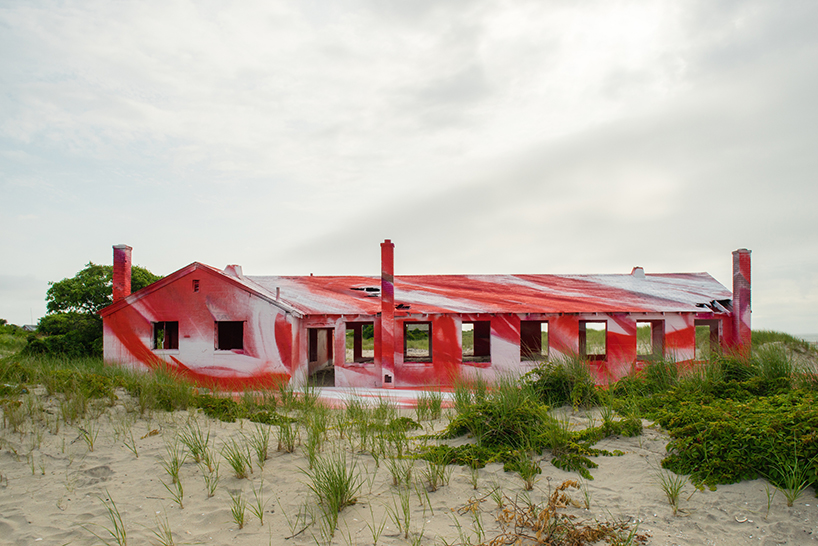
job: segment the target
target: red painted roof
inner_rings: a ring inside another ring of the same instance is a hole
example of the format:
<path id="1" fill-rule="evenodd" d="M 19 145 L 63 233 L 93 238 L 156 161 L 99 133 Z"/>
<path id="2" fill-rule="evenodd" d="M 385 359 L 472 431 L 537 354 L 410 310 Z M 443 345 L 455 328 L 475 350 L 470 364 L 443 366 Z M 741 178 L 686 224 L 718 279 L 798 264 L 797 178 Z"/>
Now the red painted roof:
<path id="1" fill-rule="evenodd" d="M 698 306 L 716 300 L 731 300 L 732 293 L 707 273 L 648 274 L 643 277 L 624 275 L 424 275 L 395 277 L 395 304 L 410 305 L 409 313 L 539 313 L 626 312 L 693 312 L 703 310 Z M 305 314 L 362 314 L 373 315 L 380 312 L 380 278 L 356 276 L 247 276 L 246 281 L 274 299 L 276 288 L 280 288 L 280 300 Z M 360 290 L 368 287 L 379 289 L 371 292 Z"/>
<path id="2" fill-rule="evenodd" d="M 491 313 L 581 313 L 604 312 L 696 312 L 712 301 L 732 300 L 732 293 L 707 273 L 683 273 L 679 274 L 647 274 L 642 277 L 631 275 L 422 275 L 395 277 L 395 304 L 409 305 L 409 314 L 460 313 L 468 314 Z M 375 315 L 381 311 L 380 278 L 363 276 L 237 276 L 200 263 L 194 262 L 147 287 L 101 310 L 104 317 L 179 278 L 199 269 L 222 278 L 240 289 L 251 291 L 273 304 L 298 315 L 324 314 L 329 315 Z M 276 288 L 281 291 L 276 299 Z"/>

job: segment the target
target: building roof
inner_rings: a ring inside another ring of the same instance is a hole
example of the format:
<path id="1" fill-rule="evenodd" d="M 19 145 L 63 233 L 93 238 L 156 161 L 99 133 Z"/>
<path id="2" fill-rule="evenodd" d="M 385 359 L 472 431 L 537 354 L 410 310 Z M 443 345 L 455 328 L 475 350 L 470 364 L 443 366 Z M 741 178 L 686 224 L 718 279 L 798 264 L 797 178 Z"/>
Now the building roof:
<path id="1" fill-rule="evenodd" d="M 696 312 L 716 301 L 728 306 L 733 294 L 706 272 L 684 274 L 610 275 L 424 275 L 395 277 L 395 305 L 408 306 L 407 312 L 412 314 L 457 313 L 580 313 L 603 312 Z M 380 278 L 359 276 L 246 276 L 246 281 L 274 298 L 278 288 L 280 300 L 304 314 L 356 314 L 373 315 L 380 312 Z"/>
<path id="2" fill-rule="evenodd" d="M 632 312 L 637 313 L 672 312 L 699 312 L 703 310 L 719 310 L 719 304 L 729 309 L 732 293 L 707 273 L 681 273 L 677 274 L 532 275 L 412 275 L 395 277 L 395 304 L 409 314 L 552 313 Z M 298 315 L 375 315 L 381 311 L 380 278 L 367 276 L 244 276 L 238 266 L 228 266 L 224 271 L 195 262 L 101 310 L 99 314 L 106 316 L 138 300 L 183 276 L 198 270 L 210 273 L 241 289 L 249 291 L 286 311 Z"/>

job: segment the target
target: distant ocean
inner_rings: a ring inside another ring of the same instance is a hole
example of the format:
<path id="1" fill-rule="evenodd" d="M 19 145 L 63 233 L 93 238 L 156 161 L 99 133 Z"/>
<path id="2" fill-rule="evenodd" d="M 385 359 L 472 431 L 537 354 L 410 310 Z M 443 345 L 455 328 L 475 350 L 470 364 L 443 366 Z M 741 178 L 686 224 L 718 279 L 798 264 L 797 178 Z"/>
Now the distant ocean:
<path id="1" fill-rule="evenodd" d="M 794 337 L 799 337 L 797 338 L 803 339 L 814 344 L 818 344 L 818 334 L 799 334 Z"/>

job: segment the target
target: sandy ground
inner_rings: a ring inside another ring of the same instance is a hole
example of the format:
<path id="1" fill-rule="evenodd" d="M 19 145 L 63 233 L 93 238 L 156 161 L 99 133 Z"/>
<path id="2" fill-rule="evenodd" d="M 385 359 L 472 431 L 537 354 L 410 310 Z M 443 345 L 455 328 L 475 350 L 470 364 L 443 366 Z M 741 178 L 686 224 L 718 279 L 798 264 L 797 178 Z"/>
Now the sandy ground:
<path id="1" fill-rule="evenodd" d="M 59 403 L 39 391 L 45 422 L 24 424 L 20 433 L 4 427 L 0 432 L 0 544 L 30 545 L 99 544 L 93 533 L 110 539 L 106 530 L 113 527 L 104 500 L 112 499 L 122 516 L 130 545 L 159 543 L 154 533 L 165 518 L 177 544 L 298 545 L 321 543 L 316 526 L 304 528 L 302 517 L 315 511 L 304 470 L 308 466 L 303 445 L 291 453 L 276 452 L 276 429 L 271 430 L 270 455 L 262 471 L 257 465 L 249 479 L 236 479 L 223 459 L 220 465 L 220 480 L 214 496 L 208 497 L 200 468 L 190 458 L 179 471 L 184 493 L 182 509 L 161 482 L 171 483 L 161 464 L 168 443 L 193 419 L 210 431 L 217 450 L 230 438 L 240 438 L 256 425 L 248 422 L 222 423 L 196 412 L 156 413 L 147 418 L 134 412 L 126 394 L 121 393 L 115 406 L 103 409 L 96 419 L 78 425 L 92 433 L 99 431 L 92 452 L 77 426 L 58 425 Z M 789 509 L 780 491 L 767 509 L 768 499 L 763 480 L 718 487 L 717 491 L 697 491 L 688 483 L 682 495 L 679 514 L 674 515 L 655 477 L 668 438 L 647 421 L 643 436 L 636 438 L 609 438 L 596 447 L 625 452 L 623 456 L 594 458 L 600 467 L 591 471 L 595 480 L 582 483 L 583 490 L 569 491 L 578 506 L 563 510 L 581 520 L 620 520 L 637 523 L 639 532 L 648 535 L 647 543 L 659 545 L 682 544 L 812 544 L 818 542 L 818 503 L 811 489 Z M 388 514 L 399 502 L 388 468 L 365 453 L 354 456 L 363 483 L 354 506 L 343 509 L 332 544 L 374 544 L 372 529 L 383 528 L 379 544 L 479 544 L 481 538 L 488 541 L 497 534 L 496 505 L 489 492 L 498 487 L 510 500 L 543 502 L 555 486 L 579 475 L 554 468 L 547 453 L 541 462 L 543 473 L 531 492 L 525 492 L 520 477 L 494 464 L 478 471 L 476 491 L 468 468 L 452 467 L 449 483 L 425 496 L 420 488 L 411 494 L 410 539 L 405 539 Z M 245 528 L 240 529 L 231 517 L 231 495 L 241 494 L 252 504 L 254 489 L 261 492 L 265 508 L 263 525 L 247 508 Z M 562 409 L 576 427 L 586 426 L 595 413 Z M 479 512 L 457 513 L 469 500 L 478 500 Z M 448 421 L 445 417 L 427 425 L 426 432 L 443 429 Z M 123 442 L 130 437 L 133 433 L 138 457 Z M 329 443 L 349 448 L 349 442 L 333 436 Z M 415 476 L 419 478 L 422 461 L 415 461 Z M 582 507 L 588 498 L 590 509 Z"/>

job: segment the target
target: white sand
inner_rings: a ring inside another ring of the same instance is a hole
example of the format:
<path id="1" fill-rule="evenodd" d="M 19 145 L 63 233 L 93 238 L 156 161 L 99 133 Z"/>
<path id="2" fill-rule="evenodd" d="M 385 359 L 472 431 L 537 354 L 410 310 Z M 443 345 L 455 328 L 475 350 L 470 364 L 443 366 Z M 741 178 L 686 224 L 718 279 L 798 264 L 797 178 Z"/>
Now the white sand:
<path id="1" fill-rule="evenodd" d="M 58 401 L 44 398 L 48 424 L 25 424 L 22 434 L 5 427 L 0 433 L 0 544 L 30 545 L 99 544 L 91 531 L 106 537 L 111 524 L 101 499 L 112 498 L 123 517 L 130 545 L 156 544 L 157 517 L 167 517 L 177 544 L 298 545 L 316 543 L 314 526 L 287 540 L 304 526 L 294 520 L 304 506 L 314 506 L 302 470 L 308 466 L 302 445 L 292 455 L 276 451 L 276 431 L 272 428 L 270 458 L 261 472 L 256 466 L 250 479 L 236 479 L 223 459 L 220 468 L 221 479 L 214 497 L 208 499 L 199 467 L 189 459 L 179 473 L 184 487 L 184 508 L 179 508 L 161 482 L 170 478 L 160 464 L 166 441 L 172 440 L 193 414 L 203 428 L 210 428 L 218 449 L 226 439 L 248 432 L 255 426 L 250 422 L 223 423 L 192 412 L 156 413 L 149 419 L 127 412 L 128 396 L 120 392 L 120 400 L 94 421 L 100 430 L 92 453 L 75 426 L 55 425 L 59 411 Z M 639 523 L 639 532 L 649 534 L 648 544 L 812 544 L 818 540 L 818 503 L 811 489 L 789 509 L 781 492 L 775 496 L 768 514 L 764 480 L 719 487 L 716 491 L 697 491 L 688 483 L 683 494 L 680 513 L 674 516 L 654 476 L 665 451 L 667 436 L 650 426 L 640 438 L 610 438 L 596 447 L 626 452 L 622 457 L 595 457 L 594 480 L 585 484 L 590 496 L 590 510 L 572 507 L 564 510 L 582 520 L 624 520 Z M 471 498 L 485 497 L 480 514 L 486 541 L 496 535 L 495 504 L 488 495 L 496 483 L 509 498 L 524 498 L 523 483 L 516 474 L 503 472 L 501 465 L 493 464 L 479 471 L 477 491 L 473 489 L 468 469 L 454 466 L 449 484 L 427 494 L 431 506 L 421 506 L 417 494 L 412 494 L 410 527 L 413 537 L 424 531 L 420 544 L 479 543 L 473 516 L 455 513 Z M 385 512 L 397 499 L 389 471 L 383 463 L 377 469 L 371 455 L 359 454 L 356 460 L 364 481 L 355 505 L 342 511 L 333 544 L 373 544 L 371 528 L 386 522 L 379 544 L 408 544 Z M 253 501 L 252 488 L 261 488 L 266 505 L 263 526 L 248 508 L 246 526 L 240 530 L 231 516 L 231 491 Z M 554 468 L 547 453 L 541 465 L 544 472 L 528 496 L 534 502 L 544 502 L 551 488 L 578 475 Z M 122 425 L 131 422 L 139 457 L 123 445 Z M 584 411 L 569 414 L 573 423 L 583 427 L 587 422 Z M 578 503 L 584 502 L 583 492 L 570 492 Z M 445 418 L 433 424 L 438 431 L 446 425 Z M 415 474 L 418 478 L 422 461 L 417 461 Z M 454 517 L 460 522 L 463 535 L 458 532 Z M 159 434 L 144 436 L 155 429 Z"/>

